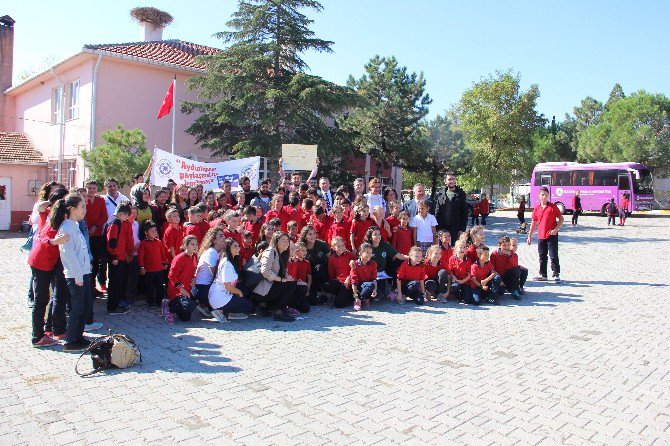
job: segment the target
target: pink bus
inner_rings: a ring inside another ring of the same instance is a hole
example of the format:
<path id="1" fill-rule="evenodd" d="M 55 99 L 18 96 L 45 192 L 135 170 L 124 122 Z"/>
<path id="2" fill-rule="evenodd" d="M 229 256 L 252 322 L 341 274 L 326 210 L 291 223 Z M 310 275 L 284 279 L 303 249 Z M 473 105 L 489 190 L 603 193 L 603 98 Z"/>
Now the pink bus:
<path id="1" fill-rule="evenodd" d="M 618 207 L 624 193 L 629 195 L 630 211 L 651 210 L 654 198 L 652 186 L 653 180 L 649 169 L 640 163 L 600 163 L 582 164 L 575 162 L 549 162 L 537 164 L 534 169 L 531 180 L 530 206 L 534 207 L 539 201 L 538 195 L 540 187 L 545 186 L 550 190 L 550 201 L 555 203 L 562 212 L 572 211 L 573 198 L 576 190 L 580 192 L 582 210 L 587 211 L 596 211 L 604 215 L 606 203 L 614 197 Z"/>

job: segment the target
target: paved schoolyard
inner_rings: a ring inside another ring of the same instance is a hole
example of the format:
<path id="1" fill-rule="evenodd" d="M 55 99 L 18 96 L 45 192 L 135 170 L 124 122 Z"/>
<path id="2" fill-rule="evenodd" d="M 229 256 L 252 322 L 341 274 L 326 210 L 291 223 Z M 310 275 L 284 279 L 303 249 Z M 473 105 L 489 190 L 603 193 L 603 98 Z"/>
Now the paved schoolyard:
<path id="1" fill-rule="evenodd" d="M 101 301 L 96 304 L 100 321 L 115 331 L 131 334 L 143 349 L 143 366 L 83 379 L 73 374 L 76 355 L 32 348 L 26 294 L 28 271 L 19 247 L 23 240 L 4 233 L 0 240 L 2 278 L 0 282 L 0 445 L 27 444 L 290 444 L 609 444 L 670 444 L 670 261 L 670 219 L 630 219 L 627 227 L 606 228 L 604 218 L 581 217 L 582 226 L 563 230 L 560 247 L 564 284 L 527 284 L 528 295 L 519 303 L 505 299 L 500 306 L 471 307 L 454 303 L 398 306 L 387 303 L 359 312 L 319 307 L 302 320 L 288 325 L 258 318 L 221 324 L 195 316 L 193 322 L 167 326 L 160 317 L 145 309 L 136 308 L 127 316 L 106 316 Z M 514 214 L 498 212 L 492 217 L 486 241 L 493 246 L 498 235 L 516 227 Z M 520 247 L 520 262 L 536 272 L 536 247 Z"/>

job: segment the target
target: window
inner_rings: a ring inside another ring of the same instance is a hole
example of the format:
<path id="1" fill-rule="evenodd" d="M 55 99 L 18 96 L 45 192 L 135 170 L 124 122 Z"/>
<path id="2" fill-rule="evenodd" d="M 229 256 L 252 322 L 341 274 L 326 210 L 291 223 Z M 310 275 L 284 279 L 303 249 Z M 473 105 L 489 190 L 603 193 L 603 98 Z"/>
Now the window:
<path id="1" fill-rule="evenodd" d="M 594 170 L 594 183 L 591 185 L 598 186 L 613 186 L 617 185 L 618 179 L 618 172 L 615 170 Z"/>
<path id="2" fill-rule="evenodd" d="M 69 83 L 68 88 L 68 109 L 67 120 L 79 119 L 79 80 Z"/>
<path id="3" fill-rule="evenodd" d="M 619 190 L 630 190 L 630 176 L 627 172 L 626 174 L 619 174 Z"/>
<path id="4" fill-rule="evenodd" d="M 52 160 L 48 161 L 48 176 L 47 181 L 56 181 L 61 183 L 68 189 L 76 185 L 76 160 L 69 159 L 71 160 L 63 160 L 62 164 L 61 175 L 58 175 L 58 160 Z"/>
<path id="5" fill-rule="evenodd" d="M 52 107 L 51 124 L 61 124 L 61 114 L 63 103 L 63 91 L 62 87 L 58 87 L 52 91 Z"/>
<path id="6" fill-rule="evenodd" d="M 552 175 L 552 184 L 556 186 L 571 186 L 572 184 L 571 173 L 569 172 L 554 172 Z"/>

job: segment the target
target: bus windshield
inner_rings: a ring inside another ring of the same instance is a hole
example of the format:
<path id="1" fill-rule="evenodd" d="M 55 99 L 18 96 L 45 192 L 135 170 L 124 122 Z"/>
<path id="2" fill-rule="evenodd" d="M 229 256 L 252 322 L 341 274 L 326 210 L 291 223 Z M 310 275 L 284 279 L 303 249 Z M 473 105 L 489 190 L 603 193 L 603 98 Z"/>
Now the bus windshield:
<path id="1" fill-rule="evenodd" d="M 639 179 L 635 173 L 632 175 L 633 179 L 634 193 L 637 194 L 653 194 L 653 179 L 651 174 L 648 169 L 642 169 L 638 171 L 639 175 Z"/>

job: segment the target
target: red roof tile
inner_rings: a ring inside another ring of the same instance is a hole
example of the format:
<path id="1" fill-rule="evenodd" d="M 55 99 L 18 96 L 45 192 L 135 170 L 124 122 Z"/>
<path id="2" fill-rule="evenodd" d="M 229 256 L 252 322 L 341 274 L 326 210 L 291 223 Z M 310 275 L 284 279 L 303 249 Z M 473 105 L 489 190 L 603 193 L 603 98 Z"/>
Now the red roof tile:
<path id="1" fill-rule="evenodd" d="M 26 134 L 15 132 L 0 132 L 0 163 L 26 163 L 30 164 L 39 163 L 44 163 L 45 161 L 41 153 L 36 150 Z"/>
<path id="2" fill-rule="evenodd" d="M 113 44 L 85 45 L 83 48 L 93 50 L 100 50 L 117 54 L 161 63 L 177 65 L 194 69 L 205 69 L 204 65 L 195 61 L 195 57 L 201 55 L 214 55 L 220 50 L 215 48 L 184 41 L 176 40 L 165 40 L 163 41 L 140 42 Z"/>

